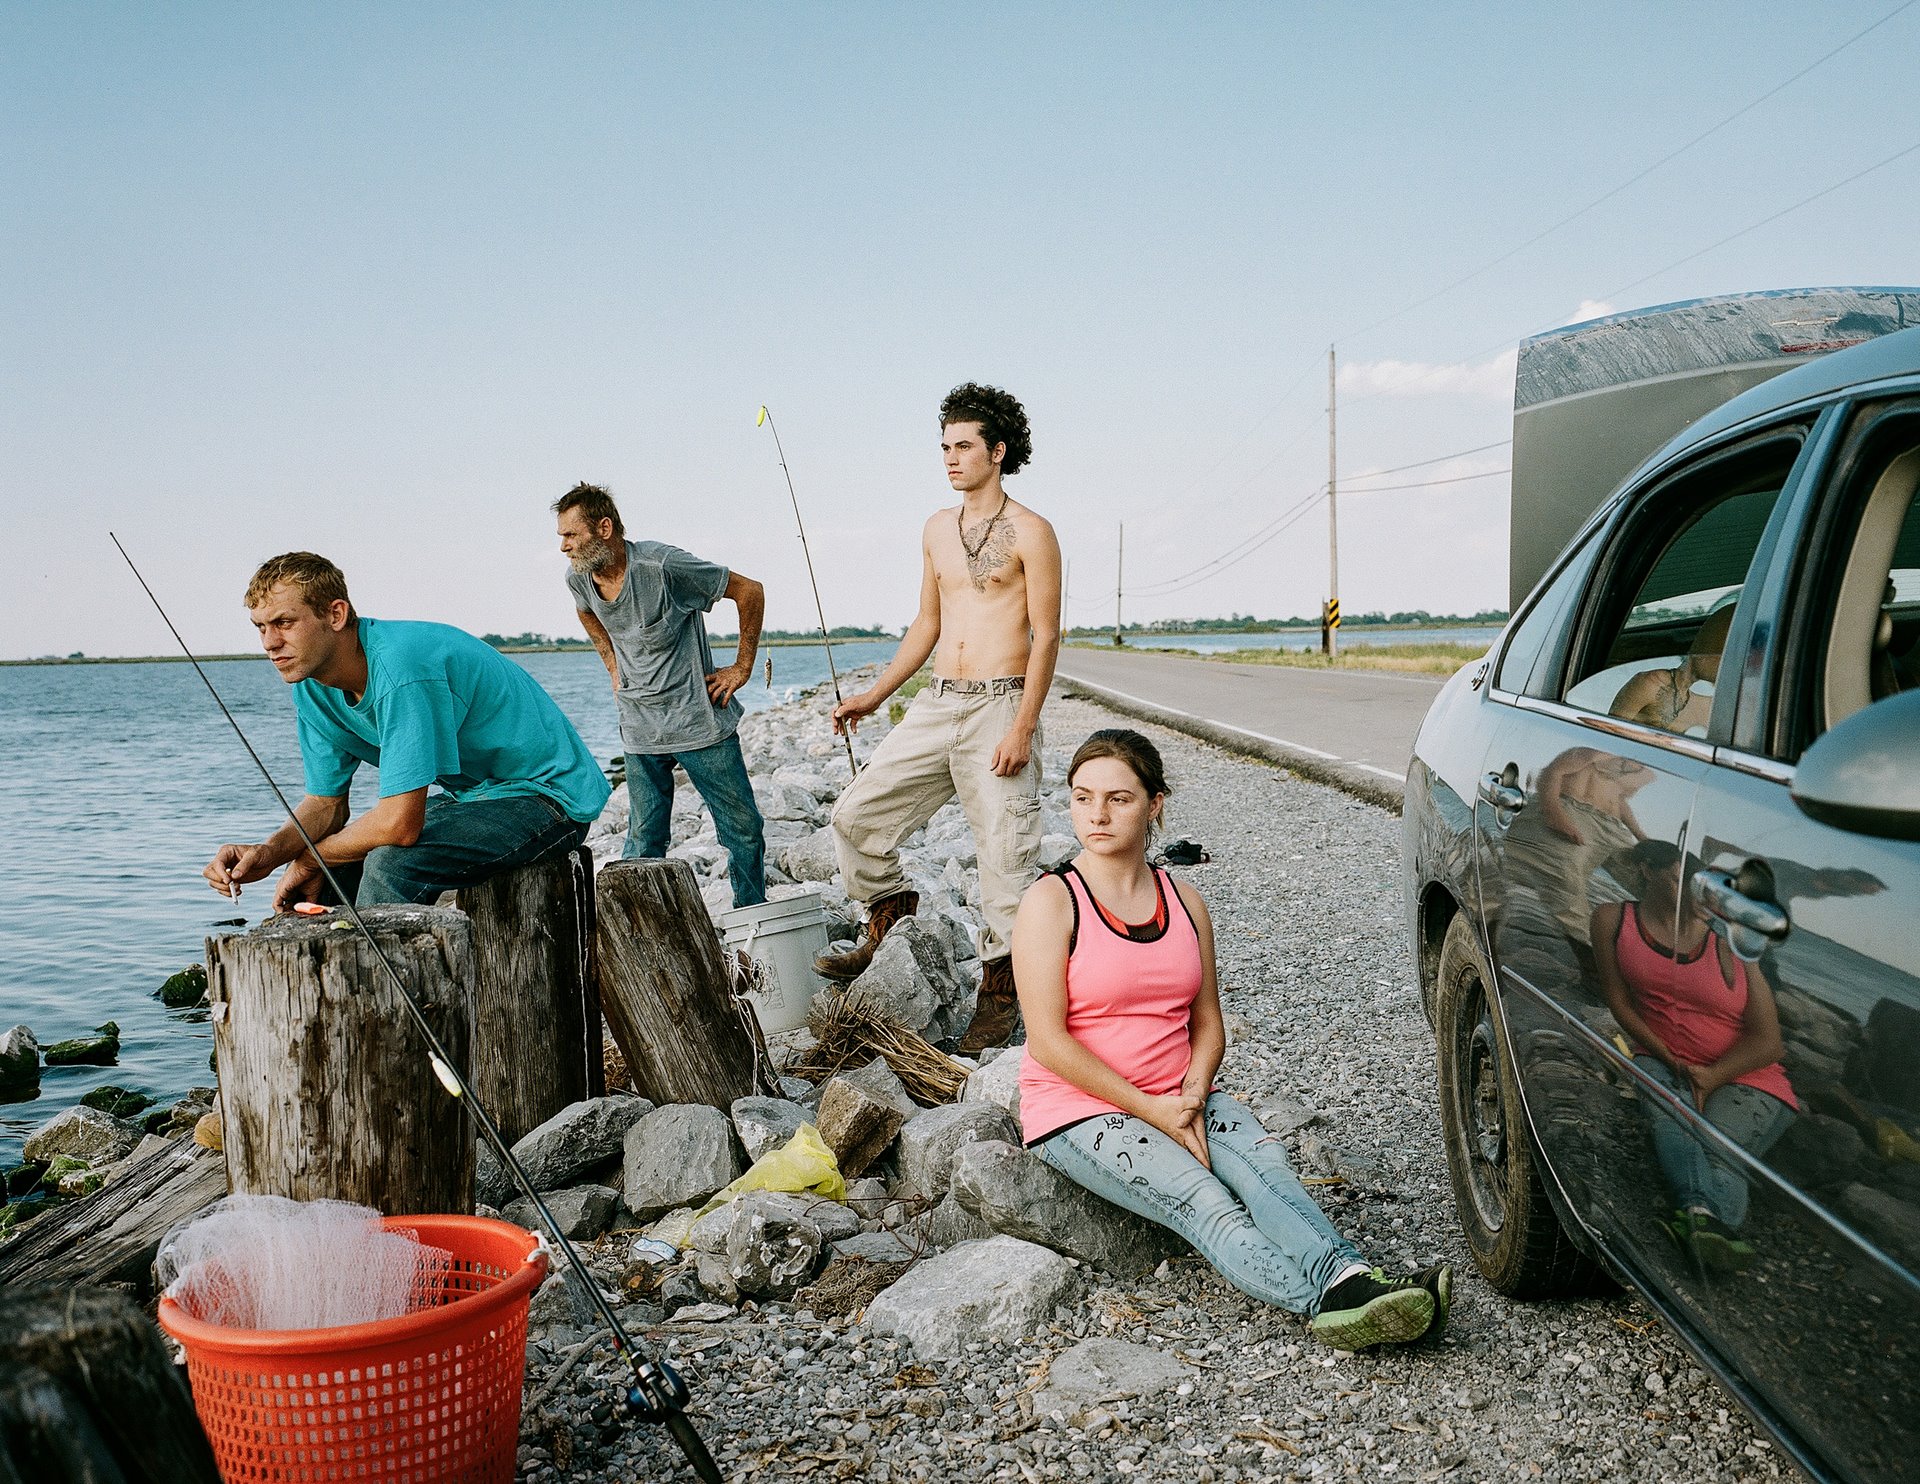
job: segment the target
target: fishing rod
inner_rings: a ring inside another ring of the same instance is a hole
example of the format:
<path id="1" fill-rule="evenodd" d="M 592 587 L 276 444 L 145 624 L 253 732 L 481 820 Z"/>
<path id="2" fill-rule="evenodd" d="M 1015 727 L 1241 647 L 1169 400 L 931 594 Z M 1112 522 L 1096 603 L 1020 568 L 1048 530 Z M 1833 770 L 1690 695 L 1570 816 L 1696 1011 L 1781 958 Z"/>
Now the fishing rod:
<path id="1" fill-rule="evenodd" d="M 798 507 L 797 498 L 778 432 L 768 408 L 763 404 L 759 409 L 756 426 L 766 425 L 773 434 L 780 465 L 786 480 L 814 596 L 819 624 L 837 706 L 843 702 L 837 671 L 833 659 L 832 648 L 803 521 Z M 851 731 L 849 727 L 841 732 L 846 749 L 852 775 L 857 777 L 859 770 L 852 745 Z"/>
<path id="2" fill-rule="evenodd" d="M 617 1356 L 626 1362 L 634 1377 L 623 1398 L 629 1411 L 644 1421 L 663 1423 L 703 1484 L 722 1484 L 722 1476 L 684 1410 L 690 1394 L 678 1372 L 663 1358 L 648 1357 L 628 1335 L 600 1288 L 462 1074 L 456 1068 L 411 991 L 363 919 L 292 806 L 115 533 L 108 534 L 280 804 L 348 919 L 364 938 L 427 1045 L 429 1065 L 437 1081 L 452 1098 L 463 1104 L 547 1229 L 578 1283 L 585 1287 L 610 1334 Z"/>

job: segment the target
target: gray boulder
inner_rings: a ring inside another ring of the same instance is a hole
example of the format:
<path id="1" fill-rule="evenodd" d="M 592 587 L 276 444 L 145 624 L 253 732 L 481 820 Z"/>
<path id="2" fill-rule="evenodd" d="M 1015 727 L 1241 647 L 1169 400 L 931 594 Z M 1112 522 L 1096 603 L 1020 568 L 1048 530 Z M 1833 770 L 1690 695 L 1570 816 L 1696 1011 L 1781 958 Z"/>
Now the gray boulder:
<path id="1" fill-rule="evenodd" d="M 957 1153 L 965 1145 L 985 1141 L 1019 1141 L 1019 1127 L 1005 1110 L 994 1103 L 964 1102 L 929 1109 L 903 1127 L 897 1141 L 899 1180 L 894 1193 L 916 1195 L 935 1200 L 947 1194 Z"/>
<path id="2" fill-rule="evenodd" d="M 0 1096 L 28 1089 L 38 1084 L 41 1072 L 39 1043 L 31 1029 L 20 1023 L 0 1034 Z"/>
<path id="3" fill-rule="evenodd" d="M 1038 867 L 1041 871 L 1054 871 L 1074 859 L 1080 851 L 1081 847 L 1076 837 L 1071 834 L 1048 833 L 1043 836 L 1040 848 Z"/>
<path id="4" fill-rule="evenodd" d="M 730 1275 L 741 1294 L 781 1299 L 790 1298 L 812 1275 L 819 1262 L 824 1241 L 820 1228 L 808 1219 L 806 1200 L 783 1192 L 751 1192 L 733 1200 L 725 1254 Z"/>
<path id="5" fill-rule="evenodd" d="M 839 1078 L 865 1090 L 900 1113 L 903 1121 L 912 1119 L 924 1111 L 906 1091 L 904 1084 L 883 1058 L 877 1056 L 865 1065 L 838 1073 Z"/>
<path id="6" fill-rule="evenodd" d="M 559 1190 L 575 1184 L 588 1170 L 621 1156 L 625 1132 L 655 1107 L 649 1100 L 627 1094 L 614 1094 L 572 1103 L 526 1134 L 511 1149 L 537 1191 Z"/>
<path id="7" fill-rule="evenodd" d="M 859 1233 L 832 1242 L 834 1256 L 859 1258 L 866 1261 L 885 1263 L 902 1263 L 911 1261 L 922 1255 L 923 1244 L 889 1230 L 869 1233 Z"/>
<path id="8" fill-rule="evenodd" d="M 1051 1361 L 1046 1386 L 1032 1398 L 1036 1416 L 1076 1411 L 1091 1404 L 1150 1396 L 1178 1385 L 1191 1375 L 1186 1366 L 1172 1356 L 1154 1347 L 1100 1337 L 1082 1341 Z"/>
<path id="9" fill-rule="evenodd" d="M 695 1275 L 700 1288 L 714 1299 L 730 1306 L 739 1303 L 740 1293 L 723 1252 L 719 1254 L 711 1254 L 703 1251 L 695 1255 Z"/>
<path id="10" fill-rule="evenodd" d="M 750 1164 L 766 1153 L 786 1143 L 802 1125 L 812 1121 L 812 1114 L 802 1105 L 782 1098 L 762 1097 L 747 1097 L 734 1100 L 730 1110 L 734 1127 Z"/>
<path id="11" fill-rule="evenodd" d="M 838 872 L 832 826 L 824 826 L 785 847 L 779 858 L 782 869 L 797 882 L 823 882 L 832 880 Z"/>
<path id="12" fill-rule="evenodd" d="M 1007 1142 L 979 1142 L 961 1148 L 952 1165 L 952 1190 L 957 1203 L 996 1231 L 1034 1241 L 1117 1274 L 1133 1276 L 1150 1270 L 1163 1260 L 1190 1250 L 1174 1232 L 1114 1205 L 1062 1175 L 1030 1152 Z"/>
<path id="13" fill-rule="evenodd" d="M 496 1208 L 503 1207 L 518 1195 L 519 1188 L 491 1144 L 482 1138 L 476 1145 L 475 1174 L 475 1197 L 478 1204 Z"/>
<path id="14" fill-rule="evenodd" d="M 871 1301 L 864 1322 L 872 1333 L 902 1337 L 923 1358 L 959 1356 L 975 1340 L 1011 1344 L 1040 1330 L 1058 1306 L 1070 1302 L 1080 1291 L 1080 1276 L 1063 1256 L 1032 1243 L 1004 1235 L 961 1245 L 909 1267 L 903 1276 Z"/>
<path id="15" fill-rule="evenodd" d="M 824 1142 L 834 1154 L 843 1177 L 861 1176 L 895 1137 L 905 1120 L 897 1108 L 846 1076 L 832 1078 L 826 1085 L 819 1104 L 817 1125 Z"/>
<path id="16" fill-rule="evenodd" d="M 549 1193 L 542 1192 L 543 1198 L 564 1236 L 574 1240 L 586 1240 L 599 1236 L 611 1225 L 620 1204 L 619 1194 L 614 1189 L 597 1185 L 583 1185 Z M 531 1201 L 524 1198 L 507 1206 L 502 1213 L 503 1219 L 537 1232 L 545 1230 Z"/>
<path id="17" fill-rule="evenodd" d="M 143 1132 L 138 1125 L 116 1118 L 97 1109 L 79 1106 L 61 1113 L 26 1138 L 22 1151 L 27 1161 L 49 1161 L 60 1154 L 82 1160 L 97 1168 L 127 1157 L 140 1141 Z"/>
<path id="18" fill-rule="evenodd" d="M 743 1168 L 730 1121 L 719 1109 L 698 1104 L 661 1106 L 643 1116 L 628 1129 L 623 1139 L 624 1155 L 623 1185 L 626 1204 L 639 1220 L 647 1221 L 681 1206 L 701 1203 L 740 1175 Z"/>
<path id="19" fill-rule="evenodd" d="M 1018 1123 L 1020 1107 L 1020 1076 L 1025 1057 L 1025 1048 L 1016 1046 L 1008 1049 L 968 1076 L 961 1097 L 963 1103 L 990 1103 L 1003 1109 Z"/>
<path id="20" fill-rule="evenodd" d="M 929 1211 L 913 1219 L 909 1231 L 929 1250 L 944 1250 L 964 1242 L 980 1240 L 995 1235 L 995 1229 L 961 1205 L 951 1191 Z"/>
<path id="21" fill-rule="evenodd" d="M 687 1247 L 698 1253 L 724 1254 L 734 1206 L 729 1204 L 717 1207 L 694 1221 L 688 1232 Z"/>
<path id="22" fill-rule="evenodd" d="M 962 1034 L 973 1014 L 976 987 L 957 969 L 944 930 L 911 917 L 898 923 L 888 932 L 867 969 L 848 986 L 846 994 L 933 1041 Z"/>

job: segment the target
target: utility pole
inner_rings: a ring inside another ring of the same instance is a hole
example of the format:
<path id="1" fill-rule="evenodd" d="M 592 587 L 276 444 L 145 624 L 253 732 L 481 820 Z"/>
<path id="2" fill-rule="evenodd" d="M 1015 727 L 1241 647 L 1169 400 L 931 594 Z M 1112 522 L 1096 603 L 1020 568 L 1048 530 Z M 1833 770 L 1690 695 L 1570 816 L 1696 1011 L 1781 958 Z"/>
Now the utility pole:
<path id="1" fill-rule="evenodd" d="M 1123 573 L 1124 563 L 1124 522 L 1119 524 L 1116 572 L 1116 612 L 1113 639 L 1114 646 L 1123 646 L 1122 619 Z"/>
<path id="2" fill-rule="evenodd" d="M 1330 660 L 1337 654 L 1337 632 L 1340 622 L 1338 572 L 1336 426 L 1336 377 L 1335 348 L 1330 344 L 1328 364 L 1329 407 L 1329 473 L 1327 491 L 1329 518 L 1329 574 L 1328 595 L 1323 610 L 1323 651 Z"/>

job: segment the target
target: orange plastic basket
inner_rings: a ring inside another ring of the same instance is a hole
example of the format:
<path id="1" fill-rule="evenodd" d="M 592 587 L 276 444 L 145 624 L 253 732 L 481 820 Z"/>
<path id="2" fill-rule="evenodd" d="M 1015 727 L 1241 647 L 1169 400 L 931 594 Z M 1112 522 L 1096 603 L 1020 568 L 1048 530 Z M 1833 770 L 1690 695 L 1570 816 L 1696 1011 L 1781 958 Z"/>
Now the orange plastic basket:
<path id="1" fill-rule="evenodd" d="M 385 1218 L 384 1225 L 451 1253 L 453 1261 L 436 1303 L 402 1318 L 355 1326 L 299 1331 L 250 1331 L 205 1323 L 168 1298 L 159 1303 L 158 1321 L 185 1349 L 193 1400 L 226 1484 L 320 1484 L 324 1481 L 375 1480 L 403 1484 L 512 1484 L 515 1467 L 530 1298 L 547 1271 L 547 1255 L 531 1232 L 505 1222 L 474 1217 L 421 1215 Z"/>

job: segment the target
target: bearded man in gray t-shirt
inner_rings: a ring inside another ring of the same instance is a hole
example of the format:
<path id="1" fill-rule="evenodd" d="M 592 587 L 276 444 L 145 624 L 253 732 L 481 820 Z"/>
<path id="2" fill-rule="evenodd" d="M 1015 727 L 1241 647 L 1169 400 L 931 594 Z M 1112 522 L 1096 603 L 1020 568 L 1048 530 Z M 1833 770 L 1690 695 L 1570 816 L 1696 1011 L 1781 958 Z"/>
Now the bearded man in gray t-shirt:
<path id="1" fill-rule="evenodd" d="M 713 814 L 718 842 L 729 854 L 729 876 L 736 908 L 766 901 L 764 828 L 736 734 L 742 711 L 734 693 L 751 678 L 764 610 L 764 589 L 759 582 L 663 543 L 625 540 L 624 526 L 611 494 L 602 487 L 581 483 L 554 503 L 562 549 L 572 565 L 567 580 L 581 623 L 604 661 L 613 684 L 627 768 L 629 827 L 623 858 L 660 858 L 669 847 L 674 764 L 682 766 Z M 724 597 L 737 608 L 739 642 L 734 664 L 715 669 L 702 615 Z"/>

